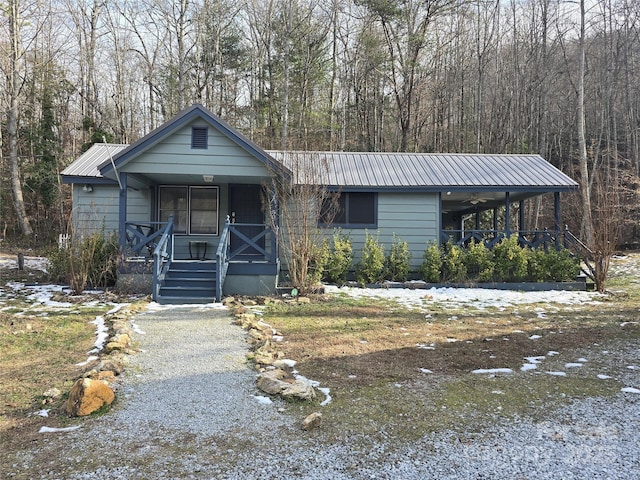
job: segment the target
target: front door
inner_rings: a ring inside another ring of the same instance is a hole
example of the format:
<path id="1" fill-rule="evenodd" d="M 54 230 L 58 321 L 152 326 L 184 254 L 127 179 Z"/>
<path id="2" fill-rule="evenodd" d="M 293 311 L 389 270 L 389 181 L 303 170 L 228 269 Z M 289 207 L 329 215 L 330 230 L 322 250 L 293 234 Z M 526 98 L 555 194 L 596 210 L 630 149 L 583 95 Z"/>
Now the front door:
<path id="1" fill-rule="evenodd" d="M 262 186 L 248 184 L 246 185 L 230 185 L 229 192 L 229 202 L 231 223 L 238 224 L 253 224 L 248 226 L 240 226 L 236 227 L 239 231 L 250 239 L 260 234 L 264 229 L 264 215 L 262 207 Z M 230 240 L 231 244 L 231 254 L 244 245 L 243 241 L 235 235 L 232 235 Z M 260 253 L 254 248 L 250 247 L 245 249 L 241 252 L 241 256 L 252 255 L 256 255 Z M 255 242 L 262 248 L 265 246 L 264 237 Z"/>

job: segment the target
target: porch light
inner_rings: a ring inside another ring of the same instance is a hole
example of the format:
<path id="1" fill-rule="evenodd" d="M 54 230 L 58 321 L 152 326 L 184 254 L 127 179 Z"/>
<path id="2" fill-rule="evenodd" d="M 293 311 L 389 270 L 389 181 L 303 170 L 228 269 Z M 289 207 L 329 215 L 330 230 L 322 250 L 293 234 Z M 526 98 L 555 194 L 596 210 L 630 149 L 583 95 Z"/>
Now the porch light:
<path id="1" fill-rule="evenodd" d="M 83 188 L 81 189 L 85 192 L 89 193 L 93 191 L 93 188 L 91 184 L 84 184 Z"/>
<path id="2" fill-rule="evenodd" d="M 202 177 L 204 182 L 208 183 L 212 183 L 214 180 L 214 176 L 212 175 L 203 175 Z"/>

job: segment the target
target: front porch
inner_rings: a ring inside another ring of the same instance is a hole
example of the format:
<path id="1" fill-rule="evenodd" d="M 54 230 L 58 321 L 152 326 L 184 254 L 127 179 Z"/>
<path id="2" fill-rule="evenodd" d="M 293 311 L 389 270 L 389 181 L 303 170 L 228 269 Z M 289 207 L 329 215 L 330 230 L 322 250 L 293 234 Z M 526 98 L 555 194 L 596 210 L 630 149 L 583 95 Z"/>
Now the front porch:
<path id="1" fill-rule="evenodd" d="M 221 235 L 214 237 L 205 237 L 178 235 L 174 233 L 173 216 L 166 222 L 126 222 L 126 241 L 123 247 L 122 258 L 119 268 L 119 282 L 126 284 L 133 282 L 149 291 L 153 300 L 161 304 L 178 303 L 205 303 L 220 301 L 226 290 L 236 294 L 271 294 L 275 292 L 279 267 L 276 238 L 270 226 L 260 224 L 232 223 L 227 217 Z"/>

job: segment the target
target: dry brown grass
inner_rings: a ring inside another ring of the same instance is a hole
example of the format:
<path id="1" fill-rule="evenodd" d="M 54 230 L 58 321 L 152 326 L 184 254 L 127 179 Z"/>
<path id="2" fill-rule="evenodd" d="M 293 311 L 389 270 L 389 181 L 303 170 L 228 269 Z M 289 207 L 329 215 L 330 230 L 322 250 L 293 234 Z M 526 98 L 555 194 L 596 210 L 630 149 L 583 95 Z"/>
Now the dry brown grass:
<path id="1" fill-rule="evenodd" d="M 597 354 L 609 345 L 612 350 L 623 348 L 626 342 L 640 339 L 638 295 L 616 295 L 597 305 L 545 306 L 546 316 L 540 317 L 535 305 L 512 307 L 501 311 L 468 308 L 455 310 L 433 305 L 433 313 L 428 315 L 372 299 L 358 300 L 336 297 L 317 297 L 312 304 L 287 304 L 271 307 L 264 318 L 283 334 L 285 340 L 281 345 L 287 357 L 297 361 L 296 370 L 330 388 L 333 400 L 323 411 L 328 420 L 322 432 L 330 436 L 346 431 L 375 436 L 381 432 L 401 438 L 418 436 L 430 431 L 452 428 L 472 429 L 481 428 L 489 422 L 518 415 L 537 416 L 583 396 L 606 396 L 620 392 L 619 382 L 596 380 L 596 373 L 611 373 L 610 358 L 604 359 Z M 542 373 L 549 370 L 564 370 L 564 362 L 573 362 L 584 355 L 590 359 L 583 368 L 561 379 Z M 520 372 L 525 357 L 546 355 L 550 351 L 561 352 L 557 357 L 548 357 L 536 372 Z M 473 369 L 511 368 L 515 374 L 506 376 L 471 374 Z M 318 404 L 294 406 L 305 413 L 317 408 Z M 425 374 L 422 369 L 432 370 L 433 374 Z"/>

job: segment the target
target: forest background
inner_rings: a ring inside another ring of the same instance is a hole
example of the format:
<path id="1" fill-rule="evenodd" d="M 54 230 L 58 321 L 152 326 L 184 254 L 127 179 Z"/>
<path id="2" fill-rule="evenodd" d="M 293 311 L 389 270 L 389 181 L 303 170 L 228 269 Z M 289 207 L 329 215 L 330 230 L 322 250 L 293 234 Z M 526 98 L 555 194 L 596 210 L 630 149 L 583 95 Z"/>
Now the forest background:
<path id="1" fill-rule="evenodd" d="M 0 238 L 28 245 L 49 245 L 68 229 L 71 190 L 60 182 L 58 173 L 95 142 L 131 143 L 196 101 L 203 104 L 265 149 L 436 152 L 538 153 L 581 183 L 580 193 L 564 197 L 563 214 L 572 229 L 589 240 L 605 218 L 620 230 L 616 243 L 634 246 L 640 241 L 636 208 L 640 155 L 640 2 L 629 0 L 172 0 L 10 0 L 0 2 Z M 544 227 L 540 200 L 527 203 L 528 226 Z"/>

